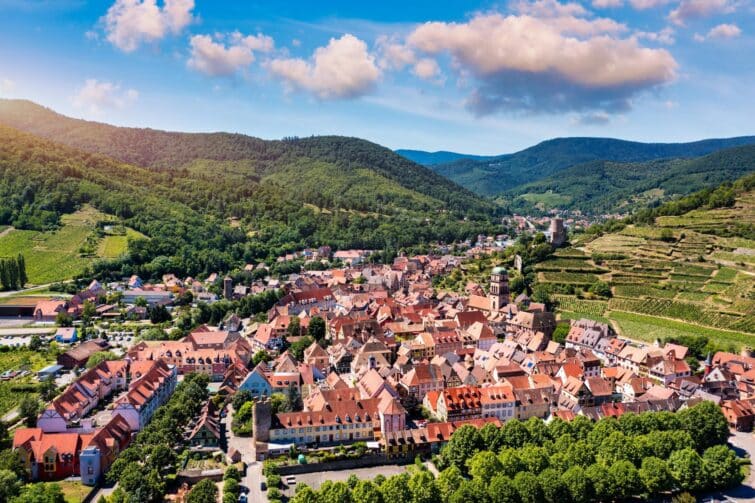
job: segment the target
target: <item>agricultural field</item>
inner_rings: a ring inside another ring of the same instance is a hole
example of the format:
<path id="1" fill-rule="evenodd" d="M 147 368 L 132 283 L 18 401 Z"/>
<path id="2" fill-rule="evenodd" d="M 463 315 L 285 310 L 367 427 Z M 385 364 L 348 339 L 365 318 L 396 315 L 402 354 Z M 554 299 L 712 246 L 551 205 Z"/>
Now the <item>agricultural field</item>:
<path id="1" fill-rule="evenodd" d="M 103 239 L 98 233 L 97 227 L 99 222 L 110 221 L 114 218 L 86 205 L 74 214 L 64 215 L 61 219 L 61 227 L 55 231 L 44 232 L 15 229 L 0 237 L 0 256 L 14 256 L 20 253 L 24 255 L 30 284 L 43 284 L 72 278 L 83 271 L 88 264 L 99 258 L 113 258 L 125 251 L 125 245 L 128 232 L 123 236 L 107 236 Z M 110 238 L 124 238 L 116 241 L 107 242 Z"/>
<path id="2" fill-rule="evenodd" d="M 755 196 L 746 193 L 733 208 L 710 210 L 696 210 L 682 216 L 658 217 L 656 226 L 628 226 L 621 231 L 581 241 L 579 248 L 569 248 L 558 251 L 556 258 L 536 265 L 538 283 L 551 283 L 576 295 L 552 295 L 558 311 L 565 317 L 583 316 L 588 318 L 609 320 L 626 337 L 642 340 L 688 335 L 706 336 L 722 345 L 734 348 L 755 347 L 755 242 L 736 234 L 737 229 L 732 222 L 755 222 Z M 605 301 L 579 298 L 597 279 L 611 285 L 612 299 Z"/>

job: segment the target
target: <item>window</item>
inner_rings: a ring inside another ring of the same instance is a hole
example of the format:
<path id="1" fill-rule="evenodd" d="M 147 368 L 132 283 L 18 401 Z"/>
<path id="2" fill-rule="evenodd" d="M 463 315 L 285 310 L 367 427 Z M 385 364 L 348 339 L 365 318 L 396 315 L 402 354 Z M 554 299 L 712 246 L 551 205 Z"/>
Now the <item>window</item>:
<path id="1" fill-rule="evenodd" d="M 55 455 L 53 454 L 51 455 L 45 455 L 44 458 L 44 470 L 47 472 L 54 472 L 55 470 Z"/>

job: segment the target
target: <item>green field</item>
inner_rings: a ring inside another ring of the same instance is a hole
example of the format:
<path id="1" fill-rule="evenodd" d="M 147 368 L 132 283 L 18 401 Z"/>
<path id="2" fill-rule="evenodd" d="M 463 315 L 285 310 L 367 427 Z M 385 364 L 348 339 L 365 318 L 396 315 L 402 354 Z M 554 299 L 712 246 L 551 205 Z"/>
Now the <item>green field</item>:
<path id="1" fill-rule="evenodd" d="M 0 352 L 0 373 L 10 370 L 24 370 L 37 371 L 54 362 L 43 353 L 26 350 L 13 350 L 15 351 Z M 28 390 L 32 387 L 35 387 L 36 379 L 32 376 L 27 376 L 23 378 L 18 378 L 8 381 L 0 381 L 0 416 L 5 414 L 17 406 L 25 395 L 30 394 L 36 396 L 36 394 Z"/>
<path id="2" fill-rule="evenodd" d="M 98 222 L 112 220 L 113 217 L 106 215 L 89 206 L 86 206 L 77 212 L 61 218 L 61 228 L 51 232 L 42 232 L 16 229 L 0 238 L 0 256 L 14 256 L 20 253 L 24 255 L 30 284 L 43 284 L 72 278 L 83 271 L 88 264 L 99 258 L 113 258 L 121 254 L 125 249 L 128 232 L 123 236 L 107 236 L 103 239 L 96 236 L 96 227 Z M 93 249 L 96 253 L 86 253 L 85 248 L 92 242 L 96 243 Z M 141 234 L 130 231 L 135 237 Z"/>

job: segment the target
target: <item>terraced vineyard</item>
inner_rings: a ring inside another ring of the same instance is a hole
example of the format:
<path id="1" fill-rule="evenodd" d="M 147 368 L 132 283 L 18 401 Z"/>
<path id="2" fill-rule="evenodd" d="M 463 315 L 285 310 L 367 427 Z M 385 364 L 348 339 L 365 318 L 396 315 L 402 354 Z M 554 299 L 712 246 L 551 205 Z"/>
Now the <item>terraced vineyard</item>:
<path id="1" fill-rule="evenodd" d="M 739 197 L 734 208 L 693 211 L 681 216 L 659 217 L 654 226 L 629 226 L 617 233 L 606 234 L 574 248 L 559 250 L 557 258 L 536 265 L 538 283 L 552 284 L 559 291 L 576 291 L 575 295 L 554 294 L 553 299 L 562 315 L 610 320 L 624 336 L 646 340 L 683 335 L 697 335 L 706 336 L 724 346 L 755 346 L 755 242 L 737 235 L 737 230 L 755 221 L 755 194 L 748 192 Z M 613 297 L 609 300 L 590 300 L 586 289 L 598 279 L 611 285 Z"/>

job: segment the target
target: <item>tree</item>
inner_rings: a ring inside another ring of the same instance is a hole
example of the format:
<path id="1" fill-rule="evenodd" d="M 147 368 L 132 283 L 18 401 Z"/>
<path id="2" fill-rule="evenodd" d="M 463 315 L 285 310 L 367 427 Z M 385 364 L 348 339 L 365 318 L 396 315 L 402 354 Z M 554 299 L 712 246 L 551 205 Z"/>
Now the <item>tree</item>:
<path id="1" fill-rule="evenodd" d="M 551 468 L 543 470 L 538 476 L 538 479 L 545 501 L 552 503 L 560 503 L 569 499 L 569 492 L 567 486 L 562 480 L 558 472 Z"/>
<path id="2" fill-rule="evenodd" d="M 405 473 L 404 473 L 388 477 L 380 487 L 384 503 L 412 503 L 412 494 L 408 486 L 409 476 Z"/>
<path id="3" fill-rule="evenodd" d="M 607 298 L 612 296 L 611 286 L 607 283 L 602 281 L 597 281 L 589 287 L 589 292 L 590 292 L 601 297 L 605 297 Z"/>
<path id="4" fill-rule="evenodd" d="M 86 368 L 90 369 L 98 365 L 104 361 L 111 361 L 118 360 L 119 356 L 114 353 L 110 351 L 98 351 L 90 356 L 86 364 Z"/>
<path id="5" fill-rule="evenodd" d="M 491 503 L 518 503 L 520 499 L 519 494 L 511 479 L 504 475 L 500 474 L 493 477 L 488 486 L 488 495 Z"/>
<path id="6" fill-rule="evenodd" d="M 526 470 L 533 474 L 537 474 L 549 467 L 549 457 L 547 452 L 544 448 L 528 444 L 519 450 L 519 456 Z"/>
<path id="7" fill-rule="evenodd" d="M 30 339 L 29 346 L 28 346 L 31 351 L 38 351 L 41 349 L 42 343 L 41 337 L 37 334 L 33 334 Z"/>
<path id="8" fill-rule="evenodd" d="M 670 471 L 677 483 L 680 489 L 688 491 L 697 491 L 707 487 L 707 481 L 706 472 L 703 460 L 695 450 L 691 449 L 684 449 L 682 450 L 673 452 L 669 458 L 668 463 Z"/>
<path id="9" fill-rule="evenodd" d="M 543 501 L 544 497 L 537 476 L 528 472 L 520 472 L 513 478 L 513 484 L 517 491 L 522 502 L 523 503 L 539 503 Z"/>
<path id="10" fill-rule="evenodd" d="M 81 318 L 84 324 L 88 325 L 93 317 L 96 316 L 97 313 L 95 304 L 90 300 L 85 300 L 82 309 Z"/>
<path id="11" fill-rule="evenodd" d="M 272 359 L 270 355 L 266 351 L 261 349 L 254 354 L 252 358 L 252 365 L 256 367 L 259 363 L 263 362 L 267 362 Z"/>
<path id="12" fill-rule="evenodd" d="M 625 460 L 615 462 L 608 470 L 613 484 L 614 492 L 614 496 L 619 499 L 624 499 L 640 493 L 642 489 L 638 471 L 632 463 Z"/>
<path id="13" fill-rule="evenodd" d="M 249 390 L 244 389 L 237 391 L 234 395 L 232 399 L 232 406 L 234 410 L 239 410 L 242 405 L 253 400 L 253 395 Z"/>
<path id="14" fill-rule="evenodd" d="M 426 470 L 415 470 L 409 480 L 409 488 L 411 492 L 413 503 L 437 503 L 441 497 L 432 474 Z"/>
<path id="15" fill-rule="evenodd" d="M 702 451 L 712 446 L 716 445 L 725 444 L 729 435 L 728 423 L 720 408 L 714 403 L 710 401 L 704 401 L 692 407 L 682 410 L 677 414 L 683 429 L 694 439 L 697 450 Z"/>
<path id="16" fill-rule="evenodd" d="M 487 489 L 479 480 L 464 480 L 457 490 L 455 491 L 450 500 L 450 503 L 465 503 L 472 502 L 487 503 Z"/>
<path id="17" fill-rule="evenodd" d="M 24 420 L 27 426 L 31 427 L 35 424 L 40 408 L 41 403 L 38 399 L 26 394 L 22 399 L 19 405 L 19 414 Z"/>
<path id="18" fill-rule="evenodd" d="M 574 503 L 586 503 L 592 500 L 594 492 L 591 481 L 587 476 L 583 467 L 579 466 L 573 466 L 562 474 L 561 478 Z"/>
<path id="19" fill-rule="evenodd" d="M 633 463 L 638 461 L 639 457 L 639 453 L 632 438 L 619 431 L 614 431 L 608 437 L 603 440 L 598 450 L 598 456 L 605 465 L 609 466 L 620 460 L 627 460 Z"/>
<path id="20" fill-rule="evenodd" d="M 30 484 L 24 487 L 19 495 L 13 501 L 13 503 L 65 503 L 65 498 L 60 486 L 55 483 L 50 484 Z"/>
<path id="21" fill-rule="evenodd" d="M 40 396 L 42 400 L 47 401 L 52 400 L 55 396 L 57 392 L 57 389 L 54 376 L 49 376 L 41 381 L 38 390 Z"/>
<path id="22" fill-rule="evenodd" d="M 561 344 L 564 344 L 567 336 L 570 330 L 570 325 L 567 323 L 558 323 L 553 333 L 552 338 L 555 341 Z"/>
<path id="23" fill-rule="evenodd" d="M 187 503 L 215 503 L 217 499 L 217 494 L 218 492 L 217 487 L 213 481 L 209 479 L 203 479 L 192 487 L 187 497 Z"/>
<path id="24" fill-rule="evenodd" d="M 609 501 L 613 499 L 615 493 L 614 490 L 614 483 L 610 472 L 601 464 L 591 464 L 584 472 L 593 488 L 595 497 L 598 501 Z"/>
<path id="25" fill-rule="evenodd" d="M 22 288 L 25 286 L 28 281 L 27 270 L 26 272 L 25 257 L 20 253 L 17 257 L 19 287 Z"/>
<path id="26" fill-rule="evenodd" d="M 301 335 L 301 331 L 300 320 L 298 316 L 292 316 L 287 329 L 287 333 L 289 337 L 297 337 Z"/>
<path id="27" fill-rule="evenodd" d="M 478 479 L 483 483 L 487 485 L 494 476 L 501 471 L 502 466 L 498 459 L 493 452 L 486 450 L 475 453 L 466 463 L 468 472 L 473 478 Z"/>
<path id="28" fill-rule="evenodd" d="M 511 478 L 512 478 L 519 472 L 525 470 L 525 466 L 520 459 L 517 448 L 505 448 L 500 451 L 498 458 L 501 468 L 501 473 Z"/>
<path id="29" fill-rule="evenodd" d="M 172 317 L 170 313 L 164 305 L 157 305 L 148 309 L 148 313 L 149 317 L 151 323 L 156 324 L 167 322 L 172 320 Z"/>
<path id="30" fill-rule="evenodd" d="M 73 320 L 71 316 L 65 311 L 59 311 L 56 316 L 55 323 L 60 327 L 71 327 L 73 324 Z"/>
<path id="31" fill-rule="evenodd" d="M 352 503 L 351 493 L 347 484 L 343 482 L 335 482 L 327 481 L 321 486 L 320 495 L 322 501 L 337 503 Z"/>
<path id="32" fill-rule="evenodd" d="M 352 490 L 352 499 L 354 503 L 383 503 L 383 499 L 380 490 L 376 484 L 369 480 L 360 480 Z"/>
<path id="33" fill-rule="evenodd" d="M 703 458 L 704 466 L 709 480 L 710 486 L 717 489 L 723 488 L 734 487 L 740 484 L 744 477 L 740 469 L 739 462 L 734 451 L 725 445 L 719 445 L 708 448 L 704 453 Z"/>
<path id="34" fill-rule="evenodd" d="M 9 501 L 20 493 L 21 487 L 21 482 L 18 476 L 13 471 L 2 469 L 0 472 L 0 501 L 8 502 Z"/>
<path id="35" fill-rule="evenodd" d="M 506 422 L 501 429 L 501 439 L 503 445 L 514 448 L 520 448 L 530 440 L 529 432 L 522 422 L 514 418 L 513 420 Z"/>
<path id="36" fill-rule="evenodd" d="M 319 498 L 317 492 L 307 485 L 305 484 L 297 484 L 296 489 L 296 493 L 294 497 L 289 501 L 292 503 L 319 503 Z M 358 503 L 358 500 L 355 500 L 355 503 Z"/>
<path id="37" fill-rule="evenodd" d="M 480 430 L 481 441 L 488 451 L 498 452 L 502 445 L 502 440 L 499 427 L 492 423 L 486 423 Z"/>
<path id="38" fill-rule="evenodd" d="M 314 338 L 308 335 L 301 338 L 290 346 L 289 350 L 296 360 L 301 361 L 303 360 L 304 352 L 314 341 Z"/>
<path id="39" fill-rule="evenodd" d="M 477 428 L 471 425 L 464 425 L 455 431 L 448 443 L 444 447 L 441 452 L 441 456 L 450 464 L 458 467 L 462 472 L 466 473 L 466 461 L 476 452 L 482 448 L 480 433 Z"/>
<path id="40" fill-rule="evenodd" d="M 302 410 L 303 406 L 301 395 L 298 387 L 294 383 L 290 383 L 287 389 L 286 396 L 285 407 L 287 412 L 293 412 Z"/>
<path id="41" fill-rule="evenodd" d="M 664 460 L 651 456 L 643 459 L 639 473 L 640 479 L 648 495 L 657 495 L 663 492 L 669 491 L 673 488 L 674 480 L 666 462 Z"/>
<path id="42" fill-rule="evenodd" d="M 440 472 L 435 482 L 440 494 L 440 500 L 444 503 L 448 503 L 453 494 L 460 485 L 464 479 L 462 474 L 458 467 L 455 466 L 451 466 Z"/>
<path id="43" fill-rule="evenodd" d="M 318 316 L 315 316 L 310 319 L 308 327 L 308 334 L 315 339 L 318 343 L 325 338 L 326 332 L 326 325 L 324 319 Z"/>

